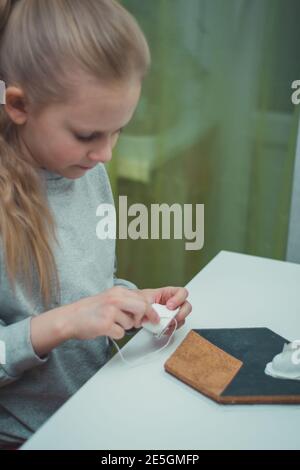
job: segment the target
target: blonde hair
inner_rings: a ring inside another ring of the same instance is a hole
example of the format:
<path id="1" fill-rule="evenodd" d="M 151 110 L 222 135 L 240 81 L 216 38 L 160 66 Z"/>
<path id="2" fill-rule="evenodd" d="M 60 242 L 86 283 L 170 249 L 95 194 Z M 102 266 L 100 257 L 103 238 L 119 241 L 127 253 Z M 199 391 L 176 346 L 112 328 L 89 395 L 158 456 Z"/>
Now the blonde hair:
<path id="1" fill-rule="evenodd" d="M 80 70 L 103 83 L 116 82 L 136 77 L 142 80 L 147 73 L 150 63 L 150 52 L 145 38 L 134 18 L 116 0 L 0 0 L 0 78 L 9 86 L 21 87 L 34 110 L 38 112 L 51 103 L 63 102 L 76 97 L 76 81 L 70 80 L 70 70 Z M 22 158 L 21 148 L 18 143 L 17 127 L 9 118 L 4 106 L 0 107 L 0 239 L 10 282 L 14 289 L 18 274 L 25 283 L 28 292 L 32 292 L 33 266 L 37 269 L 40 291 L 45 307 L 49 304 L 53 293 L 52 288 L 60 295 L 59 277 L 51 245 L 52 240 L 57 242 L 54 218 L 48 205 L 37 165 Z"/>

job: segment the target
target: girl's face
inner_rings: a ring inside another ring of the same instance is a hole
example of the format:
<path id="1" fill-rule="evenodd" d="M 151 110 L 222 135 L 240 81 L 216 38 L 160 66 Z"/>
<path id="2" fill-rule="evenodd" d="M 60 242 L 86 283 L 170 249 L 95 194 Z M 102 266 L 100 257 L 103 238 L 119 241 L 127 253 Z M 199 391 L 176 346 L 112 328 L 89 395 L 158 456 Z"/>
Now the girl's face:
<path id="1" fill-rule="evenodd" d="M 20 140 L 26 154 L 37 162 L 39 166 L 68 178 L 75 179 L 84 175 L 86 171 L 99 163 L 105 163 L 110 161 L 112 157 L 112 150 L 118 139 L 120 132 L 130 121 L 137 106 L 141 90 L 141 82 L 133 81 L 113 86 L 109 86 L 93 82 L 88 83 L 81 81 L 77 88 L 78 92 L 73 102 L 50 105 L 38 115 L 27 111 L 25 123 L 20 128 Z"/>

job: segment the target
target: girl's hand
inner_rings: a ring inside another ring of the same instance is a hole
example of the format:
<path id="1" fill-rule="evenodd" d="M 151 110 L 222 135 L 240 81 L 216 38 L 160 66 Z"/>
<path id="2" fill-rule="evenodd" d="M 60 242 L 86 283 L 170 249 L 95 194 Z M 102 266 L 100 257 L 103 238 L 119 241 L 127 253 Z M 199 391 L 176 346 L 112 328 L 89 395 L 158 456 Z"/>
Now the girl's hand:
<path id="1" fill-rule="evenodd" d="M 186 300 L 188 296 L 188 292 L 186 288 L 180 287 L 162 287 L 164 288 L 152 289 L 146 289 L 140 290 L 142 295 L 149 304 L 156 303 L 165 305 L 171 310 L 175 310 L 179 307 L 179 311 L 175 318 L 177 322 L 177 329 L 183 326 L 185 322 L 185 318 L 191 313 L 192 307 L 190 303 Z M 165 333 L 166 335 L 170 335 L 173 332 L 175 323 L 173 319 Z"/>
<path id="2" fill-rule="evenodd" d="M 155 324 L 159 323 L 159 316 L 152 308 L 146 296 L 141 295 L 141 291 L 127 289 L 122 287 L 116 286 L 97 295 L 81 299 L 74 303 L 67 306 L 68 310 L 69 326 L 71 329 L 71 337 L 77 339 L 93 339 L 99 336 L 108 336 L 114 339 L 120 339 L 124 337 L 126 330 L 141 326 L 142 320 L 146 318 L 150 321 Z"/>
<path id="3" fill-rule="evenodd" d="M 71 304 L 61 306 L 31 318 L 31 329 L 30 334 L 33 348 L 38 356 L 43 357 L 56 347 L 70 339 L 93 339 L 100 336 L 108 336 L 114 339 L 121 339 L 125 334 L 125 330 L 140 327 L 144 321 L 150 321 L 156 325 L 160 320 L 159 315 L 151 307 L 152 302 L 169 305 L 173 303 L 173 309 L 181 307 L 176 317 L 178 328 L 184 324 L 186 316 L 191 312 L 192 307 L 186 300 L 188 293 L 185 288 L 169 287 L 157 289 L 131 290 L 117 286 L 96 295 L 81 299 Z M 173 329 L 172 323 L 165 334 L 170 334 Z"/>

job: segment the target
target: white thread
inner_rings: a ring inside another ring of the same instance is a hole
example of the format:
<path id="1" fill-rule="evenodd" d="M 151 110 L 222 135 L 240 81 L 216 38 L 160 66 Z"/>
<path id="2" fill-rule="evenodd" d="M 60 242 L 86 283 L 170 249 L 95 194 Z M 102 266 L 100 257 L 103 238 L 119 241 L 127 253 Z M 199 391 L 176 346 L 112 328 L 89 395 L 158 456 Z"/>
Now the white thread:
<path id="1" fill-rule="evenodd" d="M 141 363 L 141 360 L 145 360 L 145 358 L 147 358 L 156 354 L 160 352 L 168 346 L 171 340 L 174 335 L 177 328 L 177 321 L 174 317 L 175 325 L 175 327 L 166 344 L 161 348 L 156 351 L 153 352 L 146 355 L 138 360 L 134 361 L 129 361 L 125 359 L 119 347 L 115 341 L 111 338 L 109 338 L 114 344 L 117 350 L 120 355 L 122 360 L 126 365 L 133 366 L 137 365 Z M 166 331 L 167 327 L 164 331 Z"/>

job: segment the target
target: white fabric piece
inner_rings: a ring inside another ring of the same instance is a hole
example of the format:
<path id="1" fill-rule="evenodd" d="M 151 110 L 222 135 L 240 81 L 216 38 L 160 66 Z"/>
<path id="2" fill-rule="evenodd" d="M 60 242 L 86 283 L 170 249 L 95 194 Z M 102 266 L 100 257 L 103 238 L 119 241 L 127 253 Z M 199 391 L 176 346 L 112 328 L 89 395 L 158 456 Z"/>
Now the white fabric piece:
<path id="1" fill-rule="evenodd" d="M 278 354 L 273 358 L 272 362 L 268 363 L 265 369 L 265 373 L 275 378 L 288 379 L 296 380 L 300 380 L 300 339 L 293 342 L 284 345 L 283 350 L 280 354 Z"/>
<path id="2" fill-rule="evenodd" d="M 167 329 L 174 317 L 178 314 L 179 308 L 175 310 L 170 310 L 164 305 L 163 305 L 156 303 L 152 304 L 153 309 L 159 314 L 160 318 L 160 323 L 158 324 L 154 324 L 150 322 L 145 322 L 142 326 L 148 331 L 152 333 L 158 338 L 160 338 Z"/>

